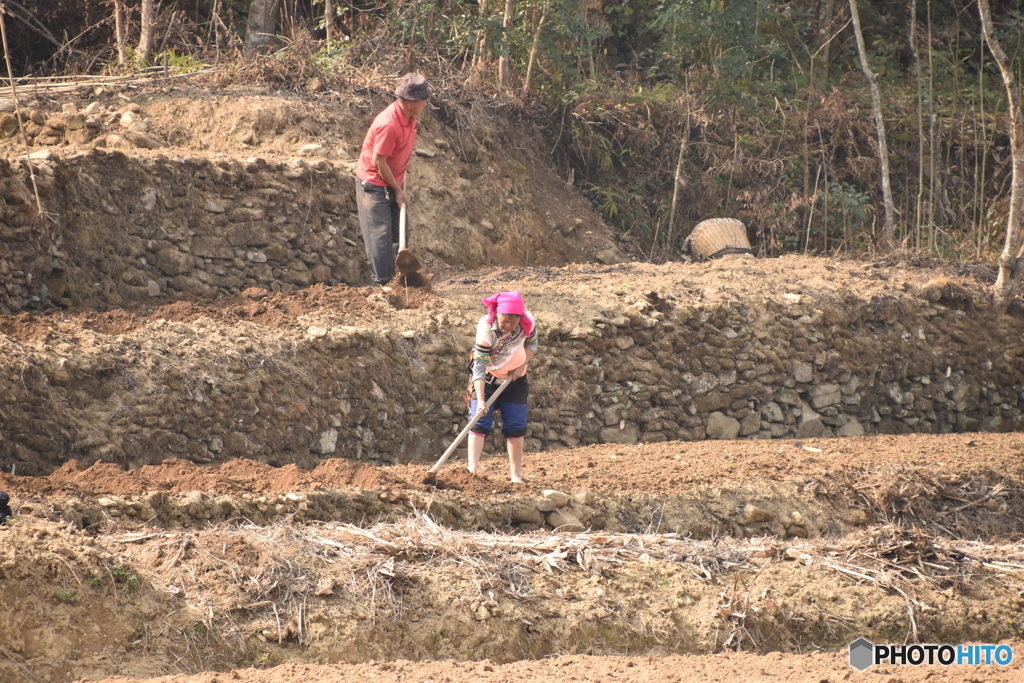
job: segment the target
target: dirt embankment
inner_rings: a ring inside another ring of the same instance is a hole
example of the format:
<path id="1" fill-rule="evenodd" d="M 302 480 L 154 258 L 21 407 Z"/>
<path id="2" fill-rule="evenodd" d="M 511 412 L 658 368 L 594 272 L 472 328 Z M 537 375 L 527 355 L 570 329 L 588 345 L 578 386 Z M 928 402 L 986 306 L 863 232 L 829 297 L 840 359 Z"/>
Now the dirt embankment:
<path id="1" fill-rule="evenodd" d="M 210 467 L 176 459 L 127 471 L 111 463 L 97 463 L 85 469 L 73 461 L 46 477 L 0 475 L 0 488 L 15 496 L 15 510 L 22 514 L 71 524 L 74 528 L 99 529 L 107 526 L 183 528 L 243 520 L 263 525 L 292 521 L 364 524 L 367 519 L 396 522 L 422 510 L 440 523 L 458 530 L 520 533 L 541 530 L 590 530 L 614 533 L 666 532 L 704 540 L 724 534 L 742 539 L 770 534 L 784 539 L 844 535 L 881 523 L 909 524 L 933 533 L 959 537 L 1013 538 L 1024 532 L 1024 468 L 1020 461 L 1024 443 L 1018 435 L 979 434 L 954 436 L 868 437 L 833 440 L 668 443 L 633 446 L 607 445 L 528 455 L 528 487 L 509 484 L 500 457 L 486 460 L 483 477 L 473 477 L 464 468 L 464 454 L 458 452 L 435 486 L 423 483 L 428 463 L 380 468 L 361 462 L 338 458 L 327 459 L 309 470 L 290 465 L 279 468 L 241 458 Z M 547 489 L 562 492 L 552 499 L 539 494 Z M 892 458 L 904 447 L 909 455 Z"/>
<path id="2" fill-rule="evenodd" d="M 0 142 L 12 160 L 0 163 L 0 275 L 7 285 L 0 293 L 0 313 L 100 299 L 111 305 L 154 297 L 179 298 L 239 293 L 251 285 L 284 292 L 315 283 L 367 284 L 369 280 L 356 214 L 353 169 L 366 127 L 387 101 L 356 98 L 314 102 L 248 94 L 189 97 L 151 93 L 127 102 L 112 95 L 60 103 L 38 101 L 23 113 L 54 132 L 33 137 L 52 146 L 34 152 L 35 180 L 49 218 L 37 221 L 33 188 L 15 136 Z M 539 156 L 537 142 L 496 118 L 480 115 L 479 124 L 487 134 L 458 136 L 457 121 L 442 121 L 439 108 L 423 115 L 410 179 L 410 242 L 431 270 L 526 263 L 537 265 L 625 258 L 585 200 L 568 192 Z M 137 145 L 124 136 L 143 136 L 153 144 Z"/>

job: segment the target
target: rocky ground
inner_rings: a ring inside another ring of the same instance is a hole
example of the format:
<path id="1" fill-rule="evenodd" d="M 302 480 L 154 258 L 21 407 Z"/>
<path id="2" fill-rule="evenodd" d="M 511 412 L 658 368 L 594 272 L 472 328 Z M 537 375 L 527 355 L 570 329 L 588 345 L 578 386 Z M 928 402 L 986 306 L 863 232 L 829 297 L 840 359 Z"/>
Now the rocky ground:
<path id="1" fill-rule="evenodd" d="M 63 217 L 37 232 L 13 137 L 0 143 L 9 163 L 3 176 L 5 313 L 0 318 L 0 481 L 17 515 L 0 530 L 0 680 L 344 681 L 357 679 L 479 680 L 1019 680 L 1019 660 L 1010 667 L 875 667 L 860 675 L 846 663 L 845 646 L 860 635 L 878 643 L 1008 643 L 1023 655 L 1024 473 L 1021 435 L 1022 311 L 996 316 L 988 310 L 989 267 L 890 259 L 866 261 L 796 257 L 655 265 L 632 261 L 584 202 L 548 167 L 536 141 L 514 139 L 515 123 L 457 117 L 458 102 L 431 118 L 415 163 L 423 226 L 417 243 L 434 276 L 430 289 L 369 289 L 347 198 L 332 185 L 345 181 L 373 98 L 287 97 L 267 92 L 181 94 L 163 90 L 35 98 L 30 136 L 46 199 Z M 462 425 L 465 350 L 484 294 L 520 288 L 541 324 L 524 486 L 508 484 L 500 439 L 491 440 L 480 477 L 466 472 L 461 449 L 431 484 L 425 471 Z"/>

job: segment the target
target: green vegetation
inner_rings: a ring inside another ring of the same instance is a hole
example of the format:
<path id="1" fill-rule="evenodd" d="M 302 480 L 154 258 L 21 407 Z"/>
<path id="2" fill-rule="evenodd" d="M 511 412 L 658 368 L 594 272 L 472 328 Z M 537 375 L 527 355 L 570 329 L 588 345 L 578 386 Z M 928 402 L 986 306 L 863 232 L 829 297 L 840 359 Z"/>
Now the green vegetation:
<path id="1" fill-rule="evenodd" d="M 203 69 L 205 66 L 202 62 L 192 55 L 186 54 L 179 54 L 173 49 L 159 54 L 154 57 L 154 64 L 164 66 L 178 73 L 189 73 Z"/>
<path id="2" fill-rule="evenodd" d="M 120 586 L 126 591 L 130 593 L 135 593 L 141 585 L 139 577 L 125 565 L 120 564 L 108 570 L 116 585 Z"/>
<path id="3" fill-rule="evenodd" d="M 78 601 L 80 598 L 74 590 L 70 589 L 61 589 L 54 592 L 54 598 L 57 602 L 67 604 L 72 604 Z"/>

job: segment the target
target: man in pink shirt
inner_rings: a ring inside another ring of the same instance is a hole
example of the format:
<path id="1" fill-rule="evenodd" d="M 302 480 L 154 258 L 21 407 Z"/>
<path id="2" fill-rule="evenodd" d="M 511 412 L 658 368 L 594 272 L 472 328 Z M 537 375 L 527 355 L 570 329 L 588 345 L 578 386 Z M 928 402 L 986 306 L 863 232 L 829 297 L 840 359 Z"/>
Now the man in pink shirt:
<path id="1" fill-rule="evenodd" d="M 404 76 L 395 91 L 397 99 L 377 116 L 365 136 L 355 172 L 357 179 L 356 197 L 361 231 L 375 282 L 383 287 L 393 278 L 396 247 L 398 241 L 400 206 L 409 202 L 404 187 L 405 176 L 411 157 L 417 133 L 417 118 L 425 108 L 430 94 L 426 78 L 419 74 L 410 73 Z"/>

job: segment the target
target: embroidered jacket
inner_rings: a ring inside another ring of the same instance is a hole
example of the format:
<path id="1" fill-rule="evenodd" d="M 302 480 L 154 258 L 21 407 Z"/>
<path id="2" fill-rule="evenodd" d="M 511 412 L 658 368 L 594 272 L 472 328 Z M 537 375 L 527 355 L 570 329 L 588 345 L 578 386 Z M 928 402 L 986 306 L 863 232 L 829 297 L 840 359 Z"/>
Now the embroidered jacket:
<path id="1" fill-rule="evenodd" d="M 538 347 L 538 336 L 537 327 L 530 313 L 526 312 L 524 319 L 528 317 L 527 325 L 530 329 L 530 335 L 525 334 L 522 322 L 508 335 L 502 335 L 497 319 L 489 324 L 486 316 L 482 317 L 477 324 L 472 367 L 472 380 L 484 379 L 488 373 L 495 377 L 504 378 L 511 372 L 526 362 L 526 348 L 535 353 Z"/>

